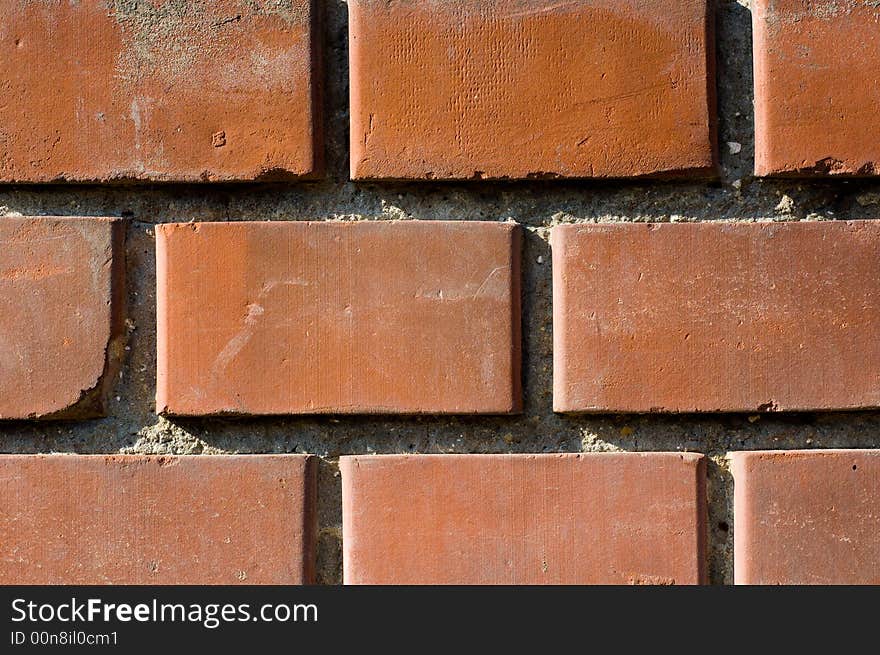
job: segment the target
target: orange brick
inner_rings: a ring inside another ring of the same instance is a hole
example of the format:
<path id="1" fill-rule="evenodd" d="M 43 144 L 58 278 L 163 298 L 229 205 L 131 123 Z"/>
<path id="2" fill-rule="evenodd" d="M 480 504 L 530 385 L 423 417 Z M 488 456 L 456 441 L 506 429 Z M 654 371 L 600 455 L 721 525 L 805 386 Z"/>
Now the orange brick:
<path id="1" fill-rule="evenodd" d="M 342 457 L 344 578 L 347 584 L 690 584 L 705 582 L 705 469 L 702 455 L 675 453 L 616 453 L 610 454 L 502 455 L 391 455 Z"/>
<path id="2" fill-rule="evenodd" d="M 832 175 L 841 174 L 876 175 L 880 169 L 880 125 L 876 119 L 877 95 L 875 91 L 877 71 L 880 66 L 880 6 L 873 2 L 854 0 L 756 0 L 753 6 L 755 82 L 756 175 Z"/>
<path id="3" fill-rule="evenodd" d="M 438 178 L 623 177 L 668 174 L 711 174 L 714 170 L 714 90 L 712 21 L 706 0 L 576 0 L 562 3 L 549 0 L 449 0 L 443 2 L 356 0 L 350 1 L 351 169 L 352 178 Z"/>
<path id="4" fill-rule="evenodd" d="M 105 396 L 113 382 L 122 350 L 124 298 L 124 221 L 106 218 L 4 217 L 0 219 L 0 399 L 0 419 L 55 418 L 78 418 L 100 416 L 105 413 Z"/>
<path id="5" fill-rule="evenodd" d="M 74 2 L 28 2 L 0 0 L 0 48 L 4 54 L 0 59 L 0 182 L 105 181 L 124 179 L 186 181 L 272 179 L 314 174 L 320 167 L 313 59 L 316 51 L 311 0 L 272 1 L 214 0 L 207 2 L 144 2 L 89 0 Z"/>
<path id="6" fill-rule="evenodd" d="M 786 411 L 872 408 L 880 405 L 880 283 L 875 273 L 880 256 L 880 221 L 836 222 L 566 225 L 553 229 L 554 379 L 554 410 L 561 412 L 649 412 Z"/>
<path id="7" fill-rule="evenodd" d="M 880 450 L 827 450 L 823 451 L 760 451 L 731 453 L 732 469 L 735 482 L 734 518 L 735 582 L 742 584 L 880 584 Z"/>
<path id="8" fill-rule="evenodd" d="M 168 414 L 431 413 L 512 413 L 520 409 L 519 229 L 515 224 L 409 221 L 405 222 L 314 223 L 292 222 L 178 224 L 160 226 L 157 231 L 158 287 L 158 410 Z"/>
<path id="9" fill-rule="evenodd" d="M 7 455 L 0 458 L 0 584 L 299 584 L 312 582 L 314 566 L 315 508 L 315 471 L 310 457 L 291 455 L 227 456 L 143 456 Z"/>

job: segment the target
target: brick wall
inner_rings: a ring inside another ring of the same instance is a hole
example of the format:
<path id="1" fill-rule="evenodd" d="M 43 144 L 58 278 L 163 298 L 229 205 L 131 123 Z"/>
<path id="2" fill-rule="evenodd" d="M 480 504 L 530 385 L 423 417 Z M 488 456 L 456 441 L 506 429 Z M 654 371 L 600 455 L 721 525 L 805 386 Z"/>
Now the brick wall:
<path id="1" fill-rule="evenodd" d="M 703 583 L 876 582 L 878 490 L 874 471 L 880 424 L 880 316 L 877 145 L 872 78 L 880 54 L 872 39 L 880 9 L 860 3 L 596 0 L 558 4 L 539 0 L 404 1 L 26 2 L 0 0 L 6 19 L 0 29 L 0 159 L 0 540 L 0 582 L 317 583 L 364 582 L 603 582 L 633 584 Z M 856 56 L 822 46 L 840 38 L 865 44 Z"/>

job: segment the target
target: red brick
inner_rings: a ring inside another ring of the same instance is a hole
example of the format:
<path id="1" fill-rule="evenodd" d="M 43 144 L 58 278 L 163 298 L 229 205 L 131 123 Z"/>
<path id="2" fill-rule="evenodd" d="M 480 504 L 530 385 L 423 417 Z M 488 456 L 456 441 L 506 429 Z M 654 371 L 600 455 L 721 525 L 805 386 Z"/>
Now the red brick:
<path id="1" fill-rule="evenodd" d="M 702 455 L 675 453 L 616 453 L 612 454 L 351 456 L 342 458 L 344 579 L 347 584 L 690 584 L 705 582 L 705 473 Z"/>
<path id="2" fill-rule="evenodd" d="M 561 412 L 646 412 L 779 411 L 871 408 L 880 405 L 880 283 L 876 274 L 880 253 L 880 221 L 844 222 L 653 224 L 600 224 L 556 227 L 552 234 L 554 278 L 554 410 Z"/>
<path id="3" fill-rule="evenodd" d="M 300 584 L 312 581 L 314 565 L 315 475 L 312 457 L 279 455 L 241 456 L 9 456 L 0 456 L 0 584 Z"/>
<path id="4" fill-rule="evenodd" d="M 734 516 L 735 583 L 740 584 L 880 584 L 880 450 L 827 450 L 823 451 L 760 451 L 731 453 L 735 485 Z"/>
<path id="5" fill-rule="evenodd" d="M 123 340 L 124 221 L 106 218 L 0 217 L 0 385 L 0 419 L 61 418 L 102 416 L 105 411 L 105 395 L 114 381 Z"/>
<path id="6" fill-rule="evenodd" d="M 0 0 L 0 47 L 5 55 L 0 60 L 0 182 L 103 181 L 122 179 L 190 181 L 270 179 L 312 174 L 320 167 L 314 98 L 315 94 L 313 13 L 311 0 L 272 1 L 216 0 L 209 2 L 143 2 L 92 0 L 73 2 L 29 2 Z"/>
<path id="7" fill-rule="evenodd" d="M 165 225 L 157 229 L 158 289 L 158 410 L 168 414 L 409 413 L 512 413 L 520 409 L 519 229 L 514 224 L 410 221 L 342 223 L 279 222 Z"/>
<path id="8" fill-rule="evenodd" d="M 705 0 L 576 0 L 562 3 L 551 0 L 451 0 L 443 2 L 350 0 L 351 172 L 353 178 L 430 178 L 625 177 L 664 174 L 708 174 L 714 171 L 714 90 L 712 20 Z"/>
<path id="9" fill-rule="evenodd" d="M 880 8 L 876 3 L 854 0 L 756 0 L 753 6 L 755 81 L 756 175 L 798 174 L 803 175 L 855 174 L 876 175 L 880 170 L 880 124 L 876 119 L 877 95 L 875 91 L 877 71 L 880 66 Z"/>

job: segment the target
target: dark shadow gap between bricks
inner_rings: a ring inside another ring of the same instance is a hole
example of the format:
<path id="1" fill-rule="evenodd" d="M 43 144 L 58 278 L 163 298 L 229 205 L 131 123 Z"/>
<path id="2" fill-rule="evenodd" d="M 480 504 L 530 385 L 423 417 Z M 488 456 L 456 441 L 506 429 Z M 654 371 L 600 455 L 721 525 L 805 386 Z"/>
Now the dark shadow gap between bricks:
<path id="1" fill-rule="evenodd" d="M 718 111 L 718 134 L 719 152 L 723 179 L 729 183 L 735 180 L 746 180 L 754 175 L 754 94 L 752 40 L 752 20 L 750 10 L 735 0 L 716 0 L 716 80 Z"/>
<path id="2" fill-rule="evenodd" d="M 708 504 L 706 529 L 707 535 L 707 552 L 709 579 L 714 585 L 733 584 L 733 479 L 728 467 L 721 465 L 716 457 L 707 457 L 707 500 Z"/>
<path id="3" fill-rule="evenodd" d="M 172 189 L 47 188 L 43 193 L 34 190 L 16 191 L 0 188 L 0 210 L 8 214 L 75 216 L 121 216 L 147 223 L 220 221 L 311 220 L 513 220 L 527 227 L 542 227 L 568 222 L 629 220 L 641 222 L 740 220 L 794 220 L 877 219 L 880 208 L 880 186 L 876 182 L 839 179 L 828 182 L 782 181 L 762 179 L 748 183 L 741 192 L 728 187 L 717 188 L 689 185 L 677 187 L 599 187 L 587 194 L 580 189 L 550 184 L 546 189 L 462 188 L 453 186 L 428 189 L 377 187 L 367 191 L 349 182 L 312 189 L 299 186 L 281 189 L 258 187 L 239 190 L 195 188 L 190 192 Z"/>

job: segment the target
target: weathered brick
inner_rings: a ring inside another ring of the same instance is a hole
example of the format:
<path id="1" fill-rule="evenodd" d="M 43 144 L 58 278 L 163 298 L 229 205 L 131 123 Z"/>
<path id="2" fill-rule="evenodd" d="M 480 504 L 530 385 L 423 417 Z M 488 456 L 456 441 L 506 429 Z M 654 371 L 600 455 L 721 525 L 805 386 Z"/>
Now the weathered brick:
<path id="1" fill-rule="evenodd" d="M 734 502 L 735 582 L 739 584 L 880 584 L 880 450 L 814 450 L 810 451 L 760 451 L 731 453 L 735 485 Z"/>
<path id="2" fill-rule="evenodd" d="M 122 347 L 123 335 L 124 221 L 106 218 L 4 217 L 0 219 L 0 399 L 0 419 L 99 417 L 105 413 L 105 395 L 113 381 Z"/>
<path id="3" fill-rule="evenodd" d="M 0 584 L 298 584 L 311 582 L 314 568 L 315 475 L 312 457 L 293 455 L 225 456 L 50 456 L 0 455 Z"/>
<path id="4" fill-rule="evenodd" d="M 75 2 L 0 0 L 0 50 L 0 94 L 0 182 L 103 181 L 122 179 L 190 181 L 270 179 L 312 174 L 319 169 L 322 149 L 316 146 L 318 130 L 315 112 L 316 78 L 313 63 L 315 48 L 312 1 L 225 0 L 174 2 L 137 2 L 130 0 L 83 0 Z"/>
<path id="5" fill-rule="evenodd" d="M 877 407 L 880 403 L 880 284 L 876 272 L 880 254 L 880 221 L 837 222 L 566 225 L 553 229 L 554 377 L 554 409 L 561 412 L 685 412 L 827 410 Z"/>
<path id="6" fill-rule="evenodd" d="M 880 169 L 880 123 L 876 120 L 877 94 L 876 76 L 880 61 L 880 5 L 862 0 L 756 0 L 753 4 L 755 88 L 756 171 L 757 175 L 826 175 L 843 174 L 876 175 Z"/>
<path id="7" fill-rule="evenodd" d="M 714 170 L 714 92 L 712 20 L 705 0 L 578 0 L 562 3 L 546 0 L 450 0 L 441 2 L 369 0 L 351 0 L 350 4 L 351 172 L 353 178 L 431 178 L 624 177 L 663 174 L 709 173 Z"/>
<path id="8" fill-rule="evenodd" d="M 315 223 L 293 222 L 170 224 L 157 229 L 158 289 L 158 410 L 168 414 L 409 413 L 512 413 L 520 409 L 519 227 L 509 223 L 406 221 L 402 222 Z"/>
<path id="9" fill-rule="evenodd" d="M 609 454 L 503 455 L 391 455 L 342 457 L 344 578 L 347 584 L 690 584 L 705 582 L 705 469 L 702 455 L 677 453 L 615 453 Z"/>

